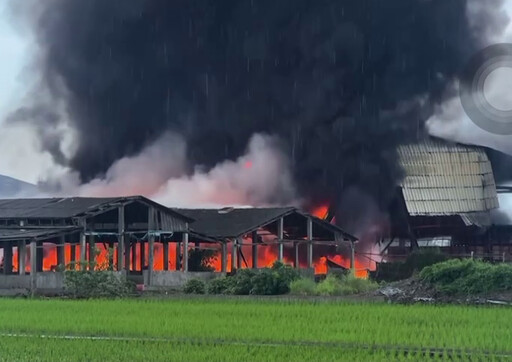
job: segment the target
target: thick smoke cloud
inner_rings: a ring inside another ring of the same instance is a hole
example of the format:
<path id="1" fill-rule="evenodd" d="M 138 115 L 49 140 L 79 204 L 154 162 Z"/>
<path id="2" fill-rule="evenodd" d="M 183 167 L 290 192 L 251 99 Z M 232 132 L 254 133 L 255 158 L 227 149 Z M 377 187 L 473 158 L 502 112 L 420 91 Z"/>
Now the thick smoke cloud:
<path id="1" fill-rule="evenodd" d="M 410 141 L 422 136 L 424 121 L 431 116 L 433 108 L 447 97 L 446 90 L 466 61 L 484 42 L 483 37 L 494 31 L 497 0 L 488 1 L 489 5 L 469 8 L 466 0 L 224 0 L 147 0 L 44 0 L 20 11 L 33 27 L 41 53 L 38 69 L 43 73 L 41 89 L 65 103 L 69 121 L 77 136 L 77 152 L 63 161 L 62 152 L 55 151 L 55 142 L 43 142 L 59 161 L 77 171 L 81 182 L 88 182 L 107 172 L 116 160 L 135 155 L 166 131 L 181 135 L 187 144 L 188 174 L 199 164 L 207 170 L 225 160 L 235 160 L 243 154 L 253 133 L 264 133 L 278 136 L 280 149 L 289 159 L 299 194 L 313 200 L 339 200 L 342 191 L 355 186 L 372 197 L 381 207 L 386 203 L 401 172 L 396 162 L 395 149 L 398 143 Z M 467 15 L 471 9 L 472 21 Z"/>

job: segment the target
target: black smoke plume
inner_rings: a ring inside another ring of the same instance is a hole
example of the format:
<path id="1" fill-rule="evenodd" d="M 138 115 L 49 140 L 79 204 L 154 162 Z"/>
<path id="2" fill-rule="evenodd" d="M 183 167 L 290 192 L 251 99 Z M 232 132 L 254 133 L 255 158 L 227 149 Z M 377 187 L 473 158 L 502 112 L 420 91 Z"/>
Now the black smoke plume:
<path id="1" fill-rule="evenodd" d="M 42 89 L 50 92 L 53 98 L 65 101 L 71 124 L 78 134 L 78 152 L 65 163 L 79 172 L 84 182 L 105 172 L 117 158 L 134 154 L 166 130 L 176 131 L 187 140 L 190 164 L 210 167 L 222 160 L 235 158 L 243 152 L 251 135 L 260 132 L 277 135 L 290 158 L 300 194 L 311 200 L 338 200 L 347 188 L 356 187 L 372 196 L 381 207 L 387 202 L 401 173 L 395 152 L 396 145 L 423 136 L 423 123 L 431 114 L 433 106 L 443 101 L 445 91 L 469 57 L 481 47 L 494 19 L 500 0 L 488 1 L 489 6 L 479 6 L 469 21 L 467 0 L 118 0 L 44 0 L 21 8 L 22 17 L 31 24 L 41 53 L 38 69 L 43 73 Z M 56 159 L 62 162 L 62 154 L 55 152 Z"/>

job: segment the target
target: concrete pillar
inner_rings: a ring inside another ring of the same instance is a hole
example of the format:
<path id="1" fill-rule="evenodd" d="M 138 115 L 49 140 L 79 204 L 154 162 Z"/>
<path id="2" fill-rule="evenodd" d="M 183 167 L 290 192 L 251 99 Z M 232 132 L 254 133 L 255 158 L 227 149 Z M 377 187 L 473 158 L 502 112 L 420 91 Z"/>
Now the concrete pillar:
<path id="1" fill-rule="evenodd" d="M 23 240 L 18 242 L 18 271 L 19 275 L 25 275 L 26 265 L 26 253 L 27 255 L 26 248 L 26 244 L 25 240 Z"/>
<path id="2" fill-rule="evenodd" d="M 30 244 L 30 279 L 31 289 L 33 292 L 36 288 L 36 284 L 37 264 L 37 245 L 36 241 L 31 241 Z"/>
<path id="3" fill-rule="evenodd" d="M 126 259 L 124 254 L 125 252 L 125 210 L 124 205 L 118 206 L 118 232 L 117 255 L 117 270 L 122 271 L 125 267 L 125 263 Z"/>
<path id="4" fill-rule="evenodd" d="M 294 242 L 295 256 L 294 266 L 295 268 L 299 268 L 300 267 L 299 256 L 299 244 L 298 242 Z"/>
<path id="5" fill-rule="evenodd" d="M 60 267 L 65 267 L 65 237 L 63 236 L 62 235 L 59 239 L 59 241 L 57 247 L 57 266 Z"/>
<path id="6" fill-rule="evenodd" d="M 87 261 L 86 256 L 86 244 L 85 225 L 84 227 L 84 231 L 81 232 L 80 237 L 80 260 L 81 268 L 82 270 L 86 270 L 86 265 Z"/>
<path id="7" fill-rule="evenodd" d="M 313 227 L 312 220 L 309 216 L 307 219 L 307 241 L 308 239 L 307 246 L 307 267 L 312 269 L 313 265 L 313 242 L 312 244 L 313 236 Z"/>
<path id="8" fill-rule="evenodd" d="M 169 242 L 165 240 L 162 242 L 163 246 L 163 269 L 166 271 L 170 270 L 169 269 Z"/>
<path id="9" fill-rule="evenodd" d="M 252 267 L 253 269 L 257 269 L 258 267 L 258 249 L 257 245 L 258 241 L 258 236 L 257 231 L 254 231 L 252 234 Z"/>
<path id="10" fill-rule="evenodd" d="M 181 251 L 181 242 L 177 241 L 179 242 L 176 242 L 176 266 L 175 270 L 178 271 L 180 271 L 182 266 L 181 259 L 182 252 Z"/>
<path id="11" fill-rule="evenodd" d="M 278 249 L 278 259 L 281 263 L 282 262 L 284 257 L 284 247 L 283 243 L 284 235 L 284 219 L 283 217 L 278 220 L 278 238 L 279 242 Z"/>
<path id="12" fill-rule="evenodd" d="M 95 239 L 94 235 L 90 235 L 89 238 L 88 250 L 89 258 L 89 270 L 94 270 L 96 263 L 96 256 Z"/>
<path id="13" fill-rule="evenodd" d="M 13 247 L 11 243 L 9 242 L 5 242 L 3 247 L 4 253 L 4 269 L 3 267 L 4 274 L 10 274 L 12 273 L 13 265 Z"/>
<path id="14" fill-rule="evenodd" d="M 237 268 L 237 245 L 237 241 L 236 239 L 232 241 L 231 259 L 231 271 L 234 272 Z"/>
<path id="15" fill-rule="evenodd" d="M 36 271 L 38 272 L 42 272 L 43 270 L 43 260 L 44 256 L 43 251 L 43 242 L 41 241 L 36 242 L 36 244 L 37 248 L 36 249 Z"/>
<path id="16" fill-rule="evenodd" d="M 35 241 L 31 241 L 30 246 L 30 266 L 31 274 L 36 274 L 33 272 L 37 272 L 37 244 Z"/>
<path id="17" fill-rule="evenodd" d="M 183 233 L 183 240 L 182 238 L 183 244 L 183 270 L 184 272 L 188 272 L 188 251 L 189 241 L 188 243 L 189 237 L 188 232 L 184 232 L 186 233 Z"/>
<path id="18" fill-rule="evenodd" d="M 156 229 L 155 224 L 155 215 L 156 215 L 154 207 L 149 207 L 148 210 L 148 285 L 152 285 L 152 277 L 154 262 L 154 251 L 155 229 Z"/>
<path id="19" fill-rule="evenodd" d="M 221 241 L 221 272 L 225 273 L 227 270 L 227 242 L 225 239 L 222 243 Z"/>

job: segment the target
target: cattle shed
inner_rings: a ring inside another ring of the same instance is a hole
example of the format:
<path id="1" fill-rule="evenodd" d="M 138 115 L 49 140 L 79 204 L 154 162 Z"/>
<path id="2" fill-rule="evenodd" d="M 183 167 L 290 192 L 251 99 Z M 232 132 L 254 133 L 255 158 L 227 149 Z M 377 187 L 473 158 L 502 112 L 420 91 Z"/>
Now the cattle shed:
<path id="1" fill-rule="evenodd" d="M 173 209 L 179 213 L 185 215 L 195 220 L 190 226 L 192 232 L 212 237 L 222 242 L 222 265 L 227 265 L 227 246 L 231 246 L 230 270 L 246 267 L 258 268 L 261 257 L 275 256 L 280 261 L 291 261 L 295 267 L 313 268 L 313 262 L 319 255 L 314 256 L 315 246 L 331 247 L 335 248 L 348 243 L 352 248 L 357 239 L 333 224 L 292 207 L 282 207 L 280 208 L 234 208 L 212 209 Z M 245 254 L 251 254 L 251 260 L 247 260 Z M 306 256 L 306 260 L 301 260 L 301 256 Z M 305 253 L 301 251 L 305 248 Z"/>
<path id="2" fill-rule="evenodd" d="M 385 241 L 383 251 L 394 250 L 395 254 L 405 254 L 406 247 L 429 246 L 438 246 L 454 252 L 470 250 L 472 246 L 482 242 L 482 236 L 492 224 L 491 212 L 499 207 L 496 186 L 490 161 L 483 148 L 450 143 L 431 138 L 420 143 L 401 146 L 398 151 L 400 163 L 405 172 L 405 176 L 398 188 L 390 213 L 392 217 L 391 237 Z"/>
<path id="3" fill-rule="evenodd" d="M 175 287 L 192 278 L 210 279 L 217 273 L 231 272 L 239 268 L 268 266 L 258 262 L 259 249 L 272 245 L 277 251 L 276 260 L 291 260 L 284 254 L 293 249 L 295 253 L 294 263 L 296 267 L 311 267 L 314 258 L 313 245 L 329 245 L 335 247 L 343 243 L 354 244 L 355 238 L 337 227 L 292 207 L 276 208 L 172 209 L 141 196 L 108 198 L 82 198 L 8 199 L 0 200 L 0 244 L 2 255 L 0 279 L 0 288 L 13 288 L 39 290 L 56 290 L 63 288 L 64 269 L 79 270 L 104 269 L 124 274 L 130 279 L 146 288 Z M 217 250 L 220 262 L 214 272 L 201 272 L 188 266 L 193 254 L 202 250 Z M 307 261 L 303 264 L 299 260 L 299 249 L 307 252 Z M 249 246 L 253 254 L 242 251 Z M 250 255 L 251 264 L 244 258 Z"/>
<path id="4" fill-rule="evenodd" d="M 52 285 L 58 285 L 63 277 L 57 272 L 64 267 L 78 269 L 103 268 L 126 273 L 137 282 L 151 285 L 156 265 L 162 271 L 188 271 L 188 244 L 200 239 L 204 243 L 215 243 L 216 241 L 203 235 L 200 236 L 190 232 L 189 225 L 193 220 L 166 207 L 141 196 L 111 198 L 82 198 L 10 199 L 0 200 L 0 241 L 3 253 L 1 268 L 4 279 L 0 279 L 0 284 L 23 286 L 30 282 L 32 290 L 37 287 L 52 289 Z M 169 260 L 170 255 L 176 260 Z M 14 275 L 22 278 L 13 279 Z"/>

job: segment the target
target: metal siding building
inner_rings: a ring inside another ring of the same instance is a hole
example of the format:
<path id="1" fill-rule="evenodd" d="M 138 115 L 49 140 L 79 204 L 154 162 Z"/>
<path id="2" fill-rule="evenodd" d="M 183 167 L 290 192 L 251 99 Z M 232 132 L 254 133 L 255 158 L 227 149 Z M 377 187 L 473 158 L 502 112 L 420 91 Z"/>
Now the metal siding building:
<path id="1" fill-rule="evenodd" d="M 499 207 L 495 183 L 491 164 L 485 152 L 481 148 L 448 143 L 432 139 L 421 143 L 402 146 L 398 150 L 401 164 L 407 174 L 401 184 L 403 194 L 407 210 L 410 216 L 440 216 L 459 215 L 466 225 L 490 225 L 490 211 Z"/>

